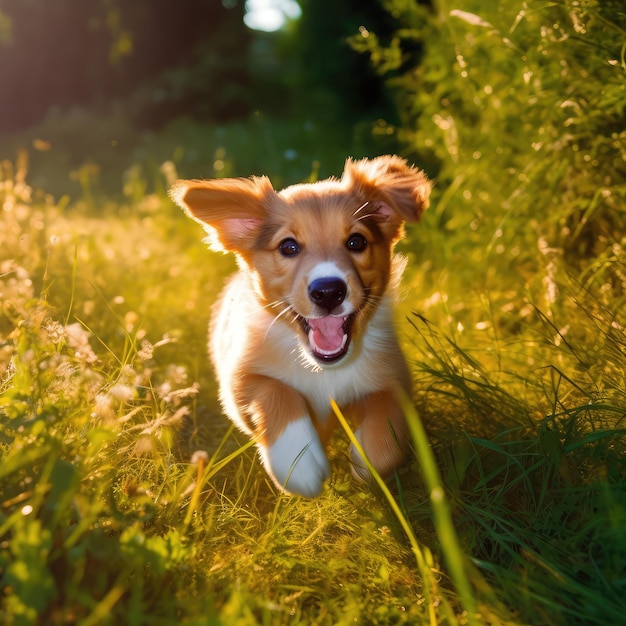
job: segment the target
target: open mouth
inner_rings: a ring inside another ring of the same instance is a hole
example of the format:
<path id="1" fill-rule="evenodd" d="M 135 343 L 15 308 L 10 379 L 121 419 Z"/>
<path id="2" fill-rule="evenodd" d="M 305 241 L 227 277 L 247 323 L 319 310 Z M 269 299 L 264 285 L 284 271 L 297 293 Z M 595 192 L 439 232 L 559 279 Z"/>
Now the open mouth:
<path id="1" fill-rule="evenodd" d="M 346 316 L 329 316 L 313 318 L 299 318 L 300 323 L 308 339 L 310 348 L 314 357 L 321 361 L 330 362 L 339 360 L 347 353 L 350 343 L 352 325 L 357 314 L 353 313 Z"/>

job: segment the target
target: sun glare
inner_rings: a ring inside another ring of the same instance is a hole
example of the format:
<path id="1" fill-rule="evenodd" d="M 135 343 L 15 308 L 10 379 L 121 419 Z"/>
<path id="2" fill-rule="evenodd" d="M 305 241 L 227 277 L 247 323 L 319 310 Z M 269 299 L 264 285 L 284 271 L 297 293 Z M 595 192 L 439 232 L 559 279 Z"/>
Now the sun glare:
<path id="1" fill-rule="evenodd" d="M 301 13 L 300 5 L 294 0 L 248 0 L 246 3 L 246 12 L 244 18 L 245 25 L 254 30 L 258 30 L 268 32 L 274 32 L 279 30 L 284 27 L 288 20 L 296 19 L 300 17 Z"/>

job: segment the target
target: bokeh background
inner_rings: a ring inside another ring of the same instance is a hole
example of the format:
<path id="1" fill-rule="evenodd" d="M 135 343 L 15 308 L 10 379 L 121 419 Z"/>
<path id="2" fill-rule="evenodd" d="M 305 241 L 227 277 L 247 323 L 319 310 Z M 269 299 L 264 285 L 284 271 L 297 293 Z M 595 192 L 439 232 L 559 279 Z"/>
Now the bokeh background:
<path id="1" fill-rule="evenodd" d="M 59 176 L 51 184 L 62 191 L 73 189 L 66 178 L 69 171 L 91 160 L 107 188 L 114 191 L 116 178 L 135 161 L 166 160 L 179 145 L 181 167 L 209 176 L 217 149 L 225 150 L 238 175 L 247 175 L 267 169 L 268 161 L 280 160 L 293 180 L 310 176 L 313 161 L 318 161 L 325 174 L 340 165 L 347 154 L 377 149 L 371 130 L 379 119 L 384 125 L 397 118 L 391 98 L 367 56 L 354 50 L 348 40 L 365 24 L 376 24 L 377 32 L 389 39 L 394 21 L 378 2 L 322 2 L 187 0 L 175 5 L 165 1 L 67 0 L 54 4 L 38 0 L 25 2 L 3 2 L 0 47 L 3 61 L 0 67 L 0 157 L 13 158 L 20 147 L 31 151 L 31 181 L 39 182 L 39 162 L 59 162 Z M 392 141 L 378 145 L 378 150 L 398 148 Z"/>

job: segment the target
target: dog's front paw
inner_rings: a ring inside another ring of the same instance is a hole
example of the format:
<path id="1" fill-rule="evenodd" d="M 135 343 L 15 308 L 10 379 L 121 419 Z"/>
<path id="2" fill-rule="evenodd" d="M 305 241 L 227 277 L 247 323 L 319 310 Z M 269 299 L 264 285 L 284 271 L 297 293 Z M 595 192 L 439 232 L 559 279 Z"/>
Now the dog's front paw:
<path id="1" fill-rule="evenodd" d="M 308 416 L 289 423 L 275 442 L 269 446 L 261 448 L 261 454 L 266 469 L 277 485 L 284 491 L 310 498 L 316 497 L 321 493 L 324 482 L 330 475 L 330 469 L 326 455 L 316 430 Z"/>

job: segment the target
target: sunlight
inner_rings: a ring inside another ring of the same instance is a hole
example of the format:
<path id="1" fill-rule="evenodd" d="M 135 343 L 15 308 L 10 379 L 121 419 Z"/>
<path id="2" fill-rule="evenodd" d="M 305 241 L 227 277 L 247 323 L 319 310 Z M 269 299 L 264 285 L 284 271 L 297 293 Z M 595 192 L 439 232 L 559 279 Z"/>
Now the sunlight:
<path id="1" fill-rule="evenodd" d="M 246 3 L 246 12 L 244 18 L 244 22 L 246 26 L 254 30 L 259 30 L 267 32 L 274 32 L 279 30 L 284 27 L 287 21 L 299 18 L 301 14 L 301 8 L 295 0 L 248 0 Z"/>

